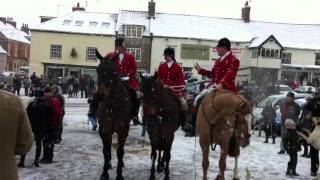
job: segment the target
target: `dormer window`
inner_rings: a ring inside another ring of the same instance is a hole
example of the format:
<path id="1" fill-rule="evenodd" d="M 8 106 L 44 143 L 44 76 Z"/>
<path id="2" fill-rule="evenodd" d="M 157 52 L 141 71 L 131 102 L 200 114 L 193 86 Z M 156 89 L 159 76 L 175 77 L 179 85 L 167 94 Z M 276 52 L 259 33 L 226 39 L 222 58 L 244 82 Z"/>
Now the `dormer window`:
<path id="1" fill-rule="evenodd" d="M 98 23 L 99 22 L 95 22 L 91 21 L 93 22 L 89 22 L 89 26 L 92 27 L 96 27 Z"/>
<path id="2" fill-rule="evenodd" d="M 109 22 L 102 22 L 101 27 L 107 28 L 111 25 L 110 24 Z"/>
<path id="3" fill-rule="evenodd" d="M 63 23 L 63 25 L 70 25 L 72 21 L 73 20 L 64 20 Z"/>
<path id="4" fill-rule="evenodd" d="M 75 21 L 75 25 L 78 26 L 82 26 L 84 22 L 85 21 Z"/>
<path id="5" fill-rule="evenodd" d="M 125 25 L 124 27 L 125 33 L 125 37 L 134 38 L 141 38 L 143 33 L 144 28 L 143 26 L 133 25 Z"/>

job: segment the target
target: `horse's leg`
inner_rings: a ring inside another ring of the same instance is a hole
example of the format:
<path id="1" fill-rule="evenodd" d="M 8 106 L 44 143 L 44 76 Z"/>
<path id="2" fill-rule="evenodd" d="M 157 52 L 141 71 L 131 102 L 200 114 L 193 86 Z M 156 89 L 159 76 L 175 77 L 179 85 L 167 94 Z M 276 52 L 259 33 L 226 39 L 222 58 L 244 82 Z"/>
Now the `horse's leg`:
<path id="1" fill-rule="evenodd" d="M 129 125 L 127 126 L 120 127 L 123 129 L 118 134 L 118 143 L 117 156 L 118 160 L 117 171 L 117 175 L 116 180 L 123 180 L 122 171 L 122 169 L 124 166 L 123 158 L 124 154 L 124 147 L 128 134 L 129 129 Z"/>
<path id="2" fill-rule="evenodd" d="M 163 172 L 164 168 L 164 158 L 162 157 L 161 150 L 158 150 L 158 158 L 157 171 L 158 173 Z"/>
<path id="3" fill-rule="evenodd" d="M 171 156 L 171 149 L 174 138 L 174 130 L 172 130 L 172 131 L 168 133 L 168 135 L 167 139 L 165 139 L 164 157 L 163 157 L 165 161 L 166 165 L 165 163 L 165 176 L 164 180 L 169 180 L 169 174 L 170 172 L 169 167 Z"/>
<path id="4" fill-rule="evenodd" d="M 108 170 L 111 168 L 111 151 L 112 135 L 106 132 L 104 132 L 103 128 L 100 128 L 99 131 L 99 133 L 103 143 L 103 149 L 104 161 L 103 172 L 100 178 L 100 180 L 108 180 L 109 178 Z"/>
<path id="5" fill-rule="evenodd" d="M 236 155 L 235 160 L 234 175 L 233 180 L 239 180 L 239 176 L 238 161 L 238 155 L 237 157 Z"/>
<path id="6" fill-rule="evenodd" d="M 152 164 L 151 171 L 150 180 L 154 180 L 155 178 L 155 164 L 157 156 L 156 148 L 154 144 L 152 143 L 151 147 L 152 149 L 151 156 Z"/>
<path id="7" fill-rule="evenodd" d="M 221 146 L 221 150 L 219 163 L 219 167 L 220 171 L 217 177 L 216 176 L 216 180 L 224 180 L 225 178 L 224 179 L 224 174 L 226 167 L 226 160 L 228 153 L 228 148 L 230 147 L 223 145 L 219 145 Z"/>
<path id="8" fill-rule="evenodd" d="M 209 153 L 209 140 L 208 140 L 205 138 L 201 136 L 200 137 L 200 144 L 202 151 L 202 156 L 203 154 L 202 160 L 203 176 L 203 180 L 207 180 L 207 173 L 209 165 L 209 157 L 208 159 Z"/>

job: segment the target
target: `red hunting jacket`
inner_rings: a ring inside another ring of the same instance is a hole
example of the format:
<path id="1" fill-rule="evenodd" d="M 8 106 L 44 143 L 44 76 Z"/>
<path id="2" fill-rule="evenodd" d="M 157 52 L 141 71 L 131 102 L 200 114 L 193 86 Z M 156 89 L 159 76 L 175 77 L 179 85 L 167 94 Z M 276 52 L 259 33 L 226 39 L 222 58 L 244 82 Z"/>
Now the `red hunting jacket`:
<path id="1" fill-rule="evenodd" d="M 211 77 L 214 84 L 219 84 L 221 83 L 224 87 L 226 89 L 235 92 L 237 92 L 235 80 L 237 73 L 239 68 L 240 62 L 235 56 L 234 57 L 230 51 L 230 54 L 221 61 L 221 59 L 216 60 L 216 61 L 211 71 L 208 71 L 204 69 L 200 69 L 199 74 L 206 76 L 210 79 Z"/>
<path id="2" fill-rule="evenodd" d="M 137 91 L 138 89 L 139 91 L 139 86 L 136 80 L 136 77 L 137 69 L 135 57 L 130 53 L 129 52 L 125 52 L 124 54 L 124 58 L 121 62 L 119 58 L 116 59 L 115 62 L 117 66 L 117 71 L 120 77 L 124 76 L 128 76 L 129 78 L 129 84 L 131 88 Z M 118 54 L 115 52 L 111 52 L 113 53 L 108 53 L 107 56 L 112 57 L 116 56 Z"/>
<path id="3" fill-rule="evenodd" d="M 160 64 L 157 73 L 157 75 L 162 84 L 171 87 L 175 94 L 179 96 L 183 96 L 184 86 L 185 85 L 184 76 L 181 67 L 175 62 L 173 62 L 172 66 L 169 68 L 167 64 L 167 63 Z"/>

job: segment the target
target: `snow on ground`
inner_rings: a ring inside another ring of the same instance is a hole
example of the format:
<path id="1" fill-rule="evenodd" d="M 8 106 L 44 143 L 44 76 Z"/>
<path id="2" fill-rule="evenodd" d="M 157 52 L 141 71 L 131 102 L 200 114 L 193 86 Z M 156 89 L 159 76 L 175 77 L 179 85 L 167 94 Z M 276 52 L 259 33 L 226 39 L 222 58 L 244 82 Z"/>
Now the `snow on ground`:
<path id="1" fill-rule="evenodd" d="M 102 172 L 103 161 L 102 144 L 97 131 L 93 132 L 88 124 L 88 120 L 86 116 L 88 106 L 85 99 L 67 99 L 66 110 L 66 114 L 64 122 L 63 142 L 55 147 L 55 152 L 54 163 L 50 164 L 40 164 L 40 168 L 36 168 L 31 166 L 34 159 L 34 146 L 29 154 L 27 154 L 26 163 L 26 168 L 19 169 L 20 179 L 25 180 L 97 180 Z M 276 144 L 263 144 L 264 138 L 254 135 L 251 139 L 251 145 L 241 151 L 240 162 L 240 171 L 241 179 L 246 179 L 248 175 L 245 170 L 249 170 L 252 179 L 259 180 L 273 180 L 292 179 L 285 176 L 288 159 L 288 155 L 278 155 L 279 147 L 279 137 Z M 176 134 L 172 150 L 170 169 L 170 177 L 174 180 L 198 180 L 202 179 L 202 153 L 197 139 L 184 137 L 183 132 L 179 130 Z M 149 178 L 151 165 L 150 154 L 150 146 L 148 137 L 144 138 L 140 136 L 141 132 L 141 126 L 131 126 L 130 131 L 125 148 L 125 158 L 124 156 L 125 167 L 123 173 L 125 179 L 134 180 L 145 180 Z M 310 170 L 310 159 L 298 157 L 297 171 L 301 176 L 293 179 L 314 179 L 309 176 Z M 219 171 L 218 167 L 219 147 L 216 152 L 210 152 L 210 156 L 209 179 L 214 179 Z M 228 158 L 226 174 L 226 179 L 232 179 L 234 162 L 234 158 Z M 111 179 L 115 179 L 116 173 L 116 152 L 114 148 L 112 150 L 112 164 L 114 168 L 109 171 Z M 157 174 L 156 179 L 163 179 L 164 174 Z"/>

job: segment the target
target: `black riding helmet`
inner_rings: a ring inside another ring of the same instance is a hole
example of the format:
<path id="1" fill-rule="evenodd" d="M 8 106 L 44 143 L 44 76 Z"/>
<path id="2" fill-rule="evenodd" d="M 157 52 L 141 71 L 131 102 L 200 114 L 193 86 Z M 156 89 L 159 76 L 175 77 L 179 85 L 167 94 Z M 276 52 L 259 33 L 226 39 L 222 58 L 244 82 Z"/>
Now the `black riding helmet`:
<path id="1" fill-rule="evenodd" d="M 164 56 L 168 55 L 169 56 L 173 58 L 175 58 L 175 52 L 174 48 L 168 47 L 164 50 Z"/>
<path id="2" fill-rule="evenodd" d="M 124 38 L 120 37 L 117 37 L 115 40 L 115 46 L 120 46 L 124 48 L 125 46 L 125 42 Z"/>

